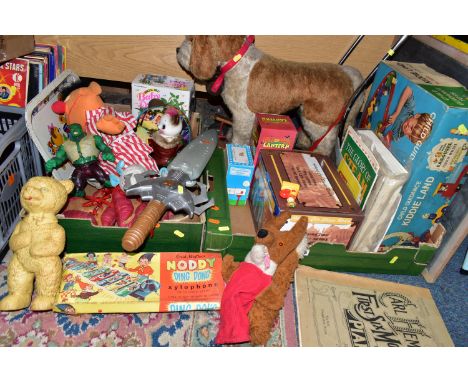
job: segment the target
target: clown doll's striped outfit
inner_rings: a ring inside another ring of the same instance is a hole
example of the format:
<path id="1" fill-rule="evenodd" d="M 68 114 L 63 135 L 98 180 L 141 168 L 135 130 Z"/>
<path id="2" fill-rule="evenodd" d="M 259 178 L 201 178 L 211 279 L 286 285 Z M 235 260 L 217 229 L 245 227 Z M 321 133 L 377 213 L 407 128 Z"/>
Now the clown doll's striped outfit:
<path id="1" fill-rule="evenodd" d="M 132 114 L 128 112 L 121 112 L 115 111 L 111 106 L 105 106 L 101 108 L 86 111 L 88 133 L 101 136 L 105 144 L 111 148 L 115 158 L 115 162 L 111 162 L 103 160 L 100 154 L 99 159 L 100 165 L 105 172 L 109 174 L 113 174 L 119 176 L 116 169 L 116 165 L 121 160 L 125 161 L 125 167 L 135 164 L 141 164 L 148 170 L 160 171 L 154 159 L 149 155 L 153 151 L 150 146 L 142 141 L 136 134 L 134 130 L 136 124 L 136 120 Z M 102 132 L 97 129 L 97 122 L 106 115 L 113 115 L 125 124 L 125 128 L 121 133 L 116 135 L 110 135 Z"/>

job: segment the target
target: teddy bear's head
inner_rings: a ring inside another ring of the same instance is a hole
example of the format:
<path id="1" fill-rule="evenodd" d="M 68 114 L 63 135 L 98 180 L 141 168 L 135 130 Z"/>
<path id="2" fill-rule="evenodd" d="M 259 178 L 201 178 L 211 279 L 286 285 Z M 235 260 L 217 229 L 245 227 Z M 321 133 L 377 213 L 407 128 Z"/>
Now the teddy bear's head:
<path id="1" fill-rule="evenodd" d="M 278 216 L 266 221 L 262 229 L 258 231 L 255 241 L 255 245 L 261 245 L 265 246 L 270 260 L 275 262 L 275 264 L 279 265 L 287 255 L 294 250 L 298 250 L 298 256 L 301 257 L 302 253 L 307 248 L 303 244 L 306 233 L 308 221 L 306 217 L 301 217 L 296 223 L 290 231 L 281 231 L 281 228 L 290 217 L 290 213 L 284 212 Z"/>
<path id="2" fill-rule="evenodd" d="M 67 124 L 79 123 L 87 132 L 86 119 L 86 112 L 89 110 L 93 110 L 98 109 L 104 106 L 104 102 L 100 96 L 102 90 L 99 84 L 93 81 L 86 87 L 81 87 L 72 91 L 65 99 L 64 101 L 57 101 L 52 106 L 52 110 L 56 113 L 65 115 Z"/>
<path id="3" fill-rule="evenodd" d="M 209 80 L 215 75 L 217 67 L 221 64 L 231 59 L 236 53 L 242 45 L 246 36 L 235 35 L 229 36 L 215 36 L 199 35 L 197 36 L 188 36 L 177 50 L 177 59 L 180 65 L 186 70 L 192 73 L 195 78 L 202 80 Z"/>
<path id="4" fill-rule="evenodd" d="M 21 204 L 26 211 L 30 213 L 35 213 L 39 212 L 48 213 L 58 213 L 66 203 L 68 194 L 73 190 L 74 185 L 72 181 L 70 180 L 59 181 L 51 177 L 33 177 L 24 185 L 21 191 L 20 198 Z"/>

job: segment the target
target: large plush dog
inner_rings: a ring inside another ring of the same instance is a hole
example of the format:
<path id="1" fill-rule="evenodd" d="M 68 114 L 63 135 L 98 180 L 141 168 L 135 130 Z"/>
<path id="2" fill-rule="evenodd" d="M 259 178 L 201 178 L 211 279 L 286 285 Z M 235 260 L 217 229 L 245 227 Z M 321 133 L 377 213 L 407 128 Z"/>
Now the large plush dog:
<path id="1" fill-rule="evenodd" d="M 255 121 L 255 112 L 282 114 L 299 106 L 305 134 L 301 133 L 298 138 L 297 147 L 305 149 L 310 148 L 311 142 L 321 137 L 336 120 L 356 88 L 362 82 L 362 77 L 358 70 L 352 67 L 326 63 L 298 63 L 278 59 L 264 53 L 255 47 L 252 36 L 188 36 L 177 50 L 177 58 L 180 65 L 198 80 L 211 80 L 220 68 L 225 81 L 221 96 L 233 115 L 233 143 L 248 144 Z M 334 128 L 320 144 L 315 152 L 326 155 L 332 152 L 337 136 L 338 129 Z M 349 120 L 355 117 L 360 105 L 356 103 L 349 115 Z"/>

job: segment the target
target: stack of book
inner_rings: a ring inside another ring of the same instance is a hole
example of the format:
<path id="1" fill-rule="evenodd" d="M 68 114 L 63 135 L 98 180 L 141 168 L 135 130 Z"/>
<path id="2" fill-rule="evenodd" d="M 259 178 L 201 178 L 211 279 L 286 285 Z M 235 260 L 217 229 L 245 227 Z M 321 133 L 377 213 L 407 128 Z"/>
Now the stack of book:
<path id="1" fill-rule="evenodd" d="M 44 88 L 62 72 L 66 69 L 66 58 L 65 49 L 62 45 L 36 44 L 33 52 L 18 58 L 13 59 L 4 63 L 0 67 L 0 105 L 7 106 L 24 107 Z"/>
<path id="2" fill-rule="evenodd" d="M 364 211 L 365 217 L 354 237 L 348 249 L 355 251 L 374 252 L 378 251 L 398 208 L 402 198 L 401 190 L 408 178 L 408 173 L 390 151 L 386 148 L 373 131 L 365 130 L 355 130 L 349 126 L 341 148 L 341 158 L 338 165 L 338 170 L 352 192 L 356 200 Z"/>

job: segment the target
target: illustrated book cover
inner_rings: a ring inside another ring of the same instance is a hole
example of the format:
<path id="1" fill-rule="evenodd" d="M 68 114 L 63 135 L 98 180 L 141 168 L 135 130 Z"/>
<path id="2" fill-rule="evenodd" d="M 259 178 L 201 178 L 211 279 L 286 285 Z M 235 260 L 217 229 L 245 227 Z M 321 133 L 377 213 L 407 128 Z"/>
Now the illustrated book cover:
<path id="1" fill-rule="evenodd" d="M 351 275 L 315 269 L 300 265 L 295 274 L 295 289 L 298 312 L 300 346 L 319 347 L 443 347 L 454 346 L 446 327 L 429 290 L 424 288 Z"/>
<path id="2" fill-rule="evenodd" d="M 341 148 L 341 154 L 342 158 L 338 165 L 338 171 L 343 177 L 361 209 L 364 209 L 369 196 L 373 188 L 378 175 L 380 165 L 372 152 L 362 141 L 360 137 L 353 128 L 349 126 Z"/>
<path id="3" fill-rule="evenodd" d="M 64 261 L 62 281 L 54 311 L 70 314 L 93 313 L 120 313 L 161 312 L 203 310 L 219 310 L 224 285 L 221 272 L 222 259 L 220 253 L 200 253 L 178 252 L 144 253 L 129 254 L 125 253 L 98 253 L 91 252 L 68 254 L 64 257 Z"/>
<path id="4" fill-rule="evenodd" d="M 5 106 L 12 106 L 24 108 L 27 102 L 28 76 L 28 66 L 29 62 L 27 60 L 19 58 L 15 58 L 0 65 L 0 105 Z"/>

